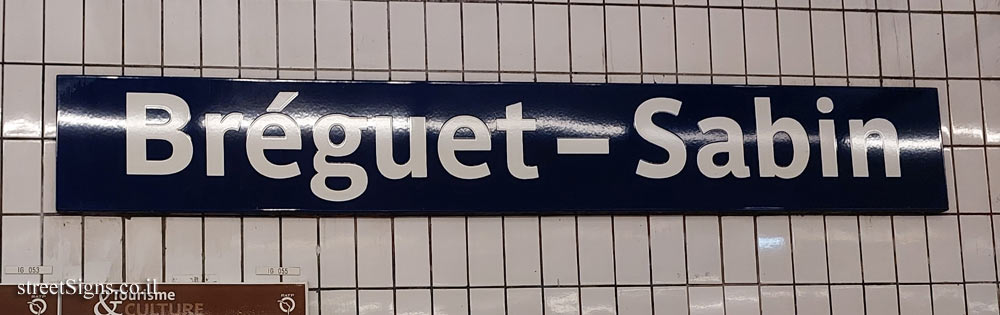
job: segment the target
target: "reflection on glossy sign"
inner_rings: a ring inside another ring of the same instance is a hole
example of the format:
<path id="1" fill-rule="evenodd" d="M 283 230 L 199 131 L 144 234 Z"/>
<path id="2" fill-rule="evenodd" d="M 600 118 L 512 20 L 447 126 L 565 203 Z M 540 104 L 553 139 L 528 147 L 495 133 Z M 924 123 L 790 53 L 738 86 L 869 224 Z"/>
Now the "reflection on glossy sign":
<path id="1" fill-rule="evenodd" d="M 112 212 L 221 212 L 296 211 L 314 213 L 485 213 L 733 212 L 742 213 L 863 211 L 934 212 L 947 207 L 936 90 L 916 88 L 881 88 L 596 84 L 357 82 L 308 82 L 217 79 L 60 76 L 58 80 L 59 132 L 57 163 L 57 208 L 61 211 Z"/>

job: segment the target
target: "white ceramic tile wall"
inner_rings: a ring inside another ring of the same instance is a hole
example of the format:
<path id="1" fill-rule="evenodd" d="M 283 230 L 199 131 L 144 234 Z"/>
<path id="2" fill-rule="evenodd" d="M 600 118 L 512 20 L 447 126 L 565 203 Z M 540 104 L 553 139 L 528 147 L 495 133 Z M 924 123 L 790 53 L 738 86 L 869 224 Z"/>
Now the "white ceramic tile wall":
<path id="1" fill-rule="evenodd" d="M 997 253 L 1000 238 L 1000 161 L 1000 0 L 511 0 L 491 1 L 247 0 L 4 0 L 0 68 L 2 159 L 0 265 L 48 265 L 54 273 L 43 276 L 0 275 L 2 283 L 79 278 L 89 281 L 116 281 L 155 278 L 176 282 L 307 282 L 311 314 L 998 314 Z M 934 216 L 618 216 L 327 218 L 61 216 L 54 212 L 55 131 L 55 75 L 77 74 L 328 79 L 581 82 L 705 83 L 935 87 L 939 90 L 951 211 Z M 256 275 L 257 266 L 301 267 L 302 275 L 281 277 Z"/>

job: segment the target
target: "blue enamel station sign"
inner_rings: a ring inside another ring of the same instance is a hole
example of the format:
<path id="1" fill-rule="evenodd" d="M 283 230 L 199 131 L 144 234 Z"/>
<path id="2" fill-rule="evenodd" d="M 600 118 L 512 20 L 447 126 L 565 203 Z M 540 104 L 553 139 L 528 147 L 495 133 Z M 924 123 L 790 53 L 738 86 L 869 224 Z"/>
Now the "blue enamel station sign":
<path id="1" fill-rule="evenodd" d="M 789 213 L 929 213 L 942 211 L 948 207 L 937 95 L 935 89 L 905 88 L 619 84 L 374 82 L 343 82 L 183 78 L 58 76 L 57 210 L 67 212 L 158 214 L 171 213 L 259 213 L 271 211 L 323 214 L 708 213 L 758 214 Z"/>

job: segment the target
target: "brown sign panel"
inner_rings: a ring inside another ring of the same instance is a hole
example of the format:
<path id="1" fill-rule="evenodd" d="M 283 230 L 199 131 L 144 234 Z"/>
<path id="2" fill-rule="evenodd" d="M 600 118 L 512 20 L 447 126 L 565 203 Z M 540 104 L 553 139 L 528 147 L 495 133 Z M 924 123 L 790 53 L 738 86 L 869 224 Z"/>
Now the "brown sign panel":
<path id="1" fill-rule="evenodd" d="M 20 294 L 17 285 L 0 285 L 0 308 L 3 314 L 20 315 L 44 315 L 57 314 L 58 310 L 58 296 L 54 294 Z"/>
<path id="2" fill-rule="evenodd" d="M 4 314 L 11 310 L 16 314 L 44 315 L 51 314 L 80 315 L 269 315 L 306 315 L 306 289 L 304 284 L 167 284 L 158 283 L 154 286 L 143 283 L 122 287 L 121 284 L 104 285 L 113 289 L 114 293 L 104 294 L 61 294 L 61 305 L 57 306 L 56 296 L 40 297 L 46 301 L 47 309 L 38 313 L 39 306 L 35 305 L 33 309 L 30 303 L 35 296 L 19 294 L 16 286 L 1 286 L 0 309 L 4 309 Z"/>

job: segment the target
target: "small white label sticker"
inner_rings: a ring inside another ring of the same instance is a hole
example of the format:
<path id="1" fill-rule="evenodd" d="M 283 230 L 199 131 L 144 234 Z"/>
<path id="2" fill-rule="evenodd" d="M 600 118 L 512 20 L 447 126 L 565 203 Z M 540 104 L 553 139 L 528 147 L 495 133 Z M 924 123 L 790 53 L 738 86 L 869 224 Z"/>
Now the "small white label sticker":
<path id="1" fill-rule="evenodd" d="M 289 276 L 299 276 L 301 273 L 301 267 L 256 267 L 256 275 L 266 275 Z"/>
<path id="2" fill-rule="evenodd" d="M 53 270 L 52 266 L 4 266 L 4 274 L 52 274 Z"/>
<path id="3" fill-rule="evenodd" d="M 202 282 L 201 279 L 201 275 L 191 274 L 181 274 L 183 275 L 178 275 L 174 276 L 171 278 L 171 282 L 178 283 L 195 283 Z"/>

